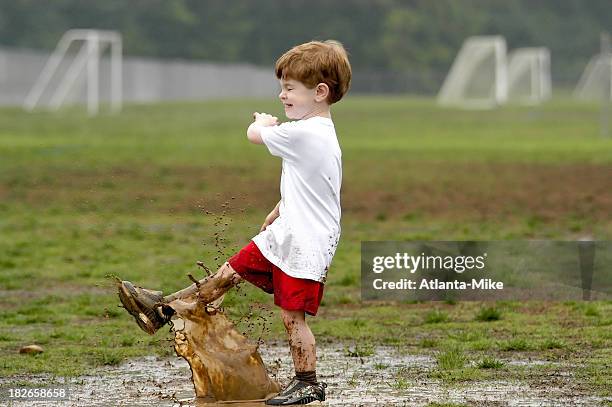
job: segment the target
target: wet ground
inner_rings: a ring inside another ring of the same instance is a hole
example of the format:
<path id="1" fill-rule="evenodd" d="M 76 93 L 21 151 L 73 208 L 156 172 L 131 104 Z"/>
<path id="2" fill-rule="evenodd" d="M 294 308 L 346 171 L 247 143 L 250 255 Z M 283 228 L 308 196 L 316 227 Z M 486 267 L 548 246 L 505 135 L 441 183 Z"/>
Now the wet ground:
<path id="1" fill-rule="evenodd" d="M 502 380 L 472 381 L 455 385 L 450 385 L 428 377 L 428 373 L 437 366 L 433 357 L 406 354 L 394 347 L 376 347 L 372 356 L 350 357 L 345 346 L 333 345 L 319 346 L 319 360 L 318 369 L 319 379 L 328 383 L 328 398 L 323 405 L 336 406 L 424 406 L 432 402 L 452 402 L 475 406 L 603 406 L 606 400 L 577 392 L 573 385 L 570 369 L 557 369 L 554 377 L 544 375 L 538 385 L 530 385 L 521 381 L 511 382 Z M 178 357 L 163 358 L 155 357 L 146 357 L 129 361 L 120 365 L 97 370 L 91 375 L 69 379 L 70 400 L 61 402 L 21 402 L 5 405 L 20 406 L 44 405 L 51 406 L 211 406 L 195 400 L 188 363 Z M 285 383 L 292 374 L 291 358 L 283 343 L 263 345 L 261 352 L 272 376 Z M 504 360 L 509 364 L 550 364 L 544 361 L 516 360 Z M 44 376 L 27 376 L 28 381 L 46 382 Z M 5 387 L 10 383 L 6 378 L 0 378 L 0 386 Z M 241 403 L 232 405 L 262 405 L 257 403 Z M 1 405 L 7 401 L 0 400 Z"/>

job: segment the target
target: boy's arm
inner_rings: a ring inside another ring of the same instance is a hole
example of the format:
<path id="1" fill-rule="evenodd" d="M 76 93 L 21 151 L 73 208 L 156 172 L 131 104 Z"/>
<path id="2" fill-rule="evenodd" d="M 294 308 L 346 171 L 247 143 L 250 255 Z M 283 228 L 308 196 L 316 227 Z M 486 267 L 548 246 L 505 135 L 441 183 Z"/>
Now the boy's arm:
<path id="1" fill-rule="evenodd" d="M 255 144 L 264 144 L 264 143 L 261 137 L 261 130 L 263 127 L 274 126 L 278 124 L 278 118 L 266 113 L 260 113 L 256 112 L 253 114 L 254 120 L 248 128 L 247 131 L 247 137 L 249 141 Z"/>
<path id="2" fill-rule="evenodd" d="M 281 202 L 280 200 L 277 205 L 275 207 L 267 216 L 261 228 L 260 227 L 260 232 L 266 229 L 275 219 L 279 217 L 279 209 Z"/>

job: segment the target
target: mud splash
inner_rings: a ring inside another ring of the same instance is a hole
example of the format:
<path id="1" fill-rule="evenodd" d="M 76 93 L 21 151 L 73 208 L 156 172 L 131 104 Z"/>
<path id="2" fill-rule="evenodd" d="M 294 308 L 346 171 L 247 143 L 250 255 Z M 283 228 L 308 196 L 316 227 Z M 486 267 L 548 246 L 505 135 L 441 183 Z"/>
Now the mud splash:
<path id="1" fill-rule="evenodd" d="M 592 406 L 605 405 L 605 399 L 578 391 L 574 385 L 570 367 L 559 364 L 559 371 L 553 375 L 543 372 L 537 383 L 521 381 L 497 380 L 472 381 L 456 385 L 448 385 L 427 376 L 435 367 L 435 359 L 429 356 L 407 354 L 401 349 L 393 347 L 376 347 L 372 356 L 358 358 L 347 356 L 344 344 L 322 344 L 318 345 L 319 350 L 318 371 L 320 379 L 328 383 L 328 399 L 321 405 L 336 406 L 411 406 L 422 407 L 432 402 L 465 404 L 472 406 Z M 188 363 L 176 357 L 170 358 L 146 357 L 132 360 L 121 365 L 97 370 L 90 375 L 67 380 L 71 396 L 68 402 L 52 404 L 56 406 L 159 406 L 163 407 L 188 406 L 201 407 L 214 405 L 195 397 Z M 270 362 L 268 368 L 271 376 L 285 382 L 292 374 L 292 361 L 285 342 L 264 344 L 260 349 L 263 359 Z M 533 365 L 551 363 L 546 361 L 519 359 L 503 360 L 508 364 Z M 43 376 L 11 377 L 12 382 L 22 380 L 44 383 L 49 379 Z M 218 403 L 219 406 L 230 406 L 263 405 L 263 403 L 233 404 Z M 407 372 L 408 381 L 404 386 L 396 380 Z M 7 378 L 0 378 L 0 386 L 9 383 Z M 35 404 L 23 402 L 13 406 L 30 406 Z"/>
<path id="2" fill-rule="evenodd" d="M 173 318 L 174 344 L 175 352 L 187 361 L 191 370 L 195 393 L 199 400 L 209 402 L 235 400 L 244 400 L 261 401 L 278 392 L 280 388 L 277 382 L 270 379 L 258 350 L 258 346 L 252 343 L 243 335 L 238 332 L 223 312 L 215 310 L 210 311 L 203 307 L 196 306 L 192 308 L 178 309 L 179 318 Z"/>

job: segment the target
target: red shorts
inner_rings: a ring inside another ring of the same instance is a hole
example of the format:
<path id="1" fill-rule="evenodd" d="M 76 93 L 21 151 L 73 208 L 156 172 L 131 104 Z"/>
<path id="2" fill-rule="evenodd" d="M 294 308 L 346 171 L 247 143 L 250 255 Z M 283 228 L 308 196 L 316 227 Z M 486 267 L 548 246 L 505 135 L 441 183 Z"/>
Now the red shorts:
<path id="1" fill-rule="evenodd" d="M 323 295 L 324 285 L 318 281 L 296 278 L 288 275 L 265 258 L 255 243 L 251 241 L 235 255 L 228 260 L 229 264 L 241 277 L 270 294 L 274 294 L 274 303 L 281 308 L 290 311 L 304 311 L 310 315 L 316 315 L 319 306 Z"/>

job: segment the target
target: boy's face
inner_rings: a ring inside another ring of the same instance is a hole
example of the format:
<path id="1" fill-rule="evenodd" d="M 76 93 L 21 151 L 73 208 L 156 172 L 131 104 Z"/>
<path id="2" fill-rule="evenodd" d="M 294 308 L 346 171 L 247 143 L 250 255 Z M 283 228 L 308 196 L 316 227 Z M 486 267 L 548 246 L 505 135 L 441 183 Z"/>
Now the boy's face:
<path id="1" fill-rule="evenodd" d="M 279 97 L 284 106 L 285 113 L 287 118 L 296 120 L 308 118 L 318 111 L 320 102 L 318 100 L 316 87 L 312 89 L 307 88 L 302 82 L 288 78 L 280 80 L 281 91 Z"/>

